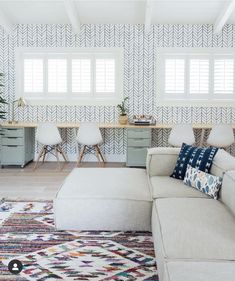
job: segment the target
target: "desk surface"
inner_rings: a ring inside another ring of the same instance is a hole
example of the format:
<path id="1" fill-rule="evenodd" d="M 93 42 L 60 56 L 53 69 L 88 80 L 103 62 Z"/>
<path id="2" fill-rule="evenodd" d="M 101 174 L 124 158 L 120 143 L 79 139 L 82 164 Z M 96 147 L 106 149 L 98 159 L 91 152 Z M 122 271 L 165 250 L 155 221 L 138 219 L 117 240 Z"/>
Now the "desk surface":
<path id="1" fill-rule="evenodd" d="M 162 124 L 158 123 L 154 125 L 131 125 L 133 124 L 122 125 L 118 123 L 100 123 L 99 126 L 101 128 L 111 128 L 109 129 L 115 128 L 119 129 L 134 128 L 143 128 L 162 129 L 166 129 L 171 128 L 175 125 L 173 124 Z M 10 124 L 7 122 L 0 122 L 0 127 L 19 128 L 25 128 L 29 127 L 30 128 L 37 127 L 37 123 L 23 122 L 16 123 L 12 124 Z M 67 122 L 63 123 L 56 123 L 56 125 L 60 128 L 79 128 L 79 123 Z M 192 124 L 193 128 L 196 129 L 209 129 L 214 125 L 212 124 Z M 235 130 L 235 124 L 232 124 L 232 126 Z"/>

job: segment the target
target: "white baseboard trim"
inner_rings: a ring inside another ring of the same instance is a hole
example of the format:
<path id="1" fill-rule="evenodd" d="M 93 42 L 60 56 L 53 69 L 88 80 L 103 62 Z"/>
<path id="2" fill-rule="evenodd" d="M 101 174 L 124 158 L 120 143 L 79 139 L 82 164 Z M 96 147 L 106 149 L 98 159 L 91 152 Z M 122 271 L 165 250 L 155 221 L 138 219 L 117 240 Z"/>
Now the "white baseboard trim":
<path id="1" fill-rule="evenodd" d="M 105 160 L 108 162 L 126 162 L 126 155 L 124 154 L 104 154 Z M 84 156 L 83 161 L 88 162 L 97 162 L 97 159 L 95 155 L 91 154 L 88 154 Z M 77 161 L 78 157 L 76 154 L 67 154 L 68 160 L 71 161 Z M 45 161 L 54 162 L 56 161 L 56 158 L 52 155 L 47 155 Z M 38 154 L 39 153 L 35 153 L 34 161 L 36 158 L 37 160 Z M 60 160 L 63 161 L 63 159 L 60 155 Z"/>

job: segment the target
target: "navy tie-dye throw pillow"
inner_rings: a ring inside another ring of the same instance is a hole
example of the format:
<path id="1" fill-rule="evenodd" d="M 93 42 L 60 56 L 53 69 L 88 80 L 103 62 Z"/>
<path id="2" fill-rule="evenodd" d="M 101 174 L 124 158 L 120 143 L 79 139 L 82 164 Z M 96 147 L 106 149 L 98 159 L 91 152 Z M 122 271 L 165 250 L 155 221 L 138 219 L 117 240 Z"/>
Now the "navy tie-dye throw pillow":
<path id="1" fill-rule="evenodd" d="M 171 177 L 182 180 L 184 179 L 187 167 L 188 164 L 195 168 L 196 168 L 209 174 L 213 159 L 217 152 L 218 148 L 212 147 L 204 148 L 196 147 L 183 143 L 177 160 L 176 165 L 172 174 Z"/>

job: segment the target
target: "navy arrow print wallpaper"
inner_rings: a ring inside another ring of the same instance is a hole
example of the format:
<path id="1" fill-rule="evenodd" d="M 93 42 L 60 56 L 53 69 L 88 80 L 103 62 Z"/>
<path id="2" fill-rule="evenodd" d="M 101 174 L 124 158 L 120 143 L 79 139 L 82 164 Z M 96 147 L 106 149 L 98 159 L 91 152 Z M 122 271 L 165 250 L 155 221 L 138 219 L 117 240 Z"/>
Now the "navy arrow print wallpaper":
<path id="1" fill-rule="evenodd" d="M 226 25 L 222 34 L 214 36 L 212 25 L 153 25 L 148 35 L 144 34 L 144 25 L 114 25 L 110 24 L 102 25 L 87 24 L 82 26 L 80 35 L 73 35 L 70 25 L 59 24 L 55 25 L 27 25 L 21 24 L 15 26 L 13 33 L 9 37 L 0 28 L 0 70 L 6 74 L 5 81 L 5 96 L 8 101 L 14 100 L 15 90 L 15 47 L 120 47 L 124 48 L 124 95 L 129 97 L 129 114 L 153 114 L 158 122 L 169 123 L 189 122 L 198 123 L 235 123 L 235 108 L 229 107 L 218 107 L 214 108 L 196 107 L 165 107 L 159 106 L 154 91 L 155 75 L 154 71 L 156 48 L 161 47 L 234 47 L 235 41 L 235 25 Z M 118 112 L 114 106 L 76 106 L 28 106 L 17 111 L 18 120 L 31 121 L 43 121 L 48 120 L 61 122 L 72 121 L 84 121 L 117 122 Z M 102 148 L 106 154 L 115 155 L 124 155 L 126 149 L 125 130 L 113 130 L 101 130 L 105 138 L 105 142 Z M 74 139 L 75 131 L 71 129 L 62 131 L 62 136 L 65 142 L 64 146 L 68 153 L 75 156 L 76 146 Z M 153 134 L 152 146 L 166 146 L 169 130 L 156 130 Z M 231 152 L 235 155 L 235 147 L 230 147 Z M 201 132 L 195 132 L 198 139 Z"/>

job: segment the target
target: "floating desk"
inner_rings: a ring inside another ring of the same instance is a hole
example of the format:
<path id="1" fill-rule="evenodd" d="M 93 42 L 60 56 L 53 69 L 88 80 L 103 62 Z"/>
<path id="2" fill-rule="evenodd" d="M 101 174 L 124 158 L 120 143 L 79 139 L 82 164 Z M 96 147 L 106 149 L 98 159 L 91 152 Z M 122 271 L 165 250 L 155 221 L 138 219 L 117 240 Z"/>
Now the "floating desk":
<path id="1" fill-rule="evenodd" d="M 34 144 L 35 140 L 34 133 L 37 123 L 31 122 L 22 122 L 11 124 L 7 122 L 2 122 L 0 125 L 0 131 L 2 128 L 2 141 L 0 140 L 1 155 L 0 159 L 1 161 L 1 165 L 15 164 L 23 166 L 29 161 L 33 160 L 34 154 Z M 118 123 L 100 123 L 99 127 L 103 129 L 127 129 L 127 166 L 145 166 L 145 161 L 147 152 L 147 148 L 151 147 L 151 129 L 170 129 L 175 125 L 171 124 L 167 124 L 143 125 L 131 125 L 133 124 L 122 125 Z M 202 145 L 204 140 L 205 131 L 212 128 L 213 124 L 193 124 L 193 129 L 201 130 L 200 145 Z M 57 122 L 56 124 L 60 129 L 79 128 L 79 123 L 71 122 L 62 122 L 64 123 Z M 232 124 L 233 128 L 235 129 L 235 124 Z"/>
<path id="2" fill-rule="evenodd" d="M 122 125 L 118 123 L 99 123 L 99 128 L 116 129 L 139 128 L 161 129 L 168 129 L 172 128 L 175 124 L 167 124 L 157 123 L 154 125 L 131 125 L 133 124 Z M 7 122 L 0 122 L 0 127 L 19 128 L 36 128 L 38 123 L 30 122 L 22 122 L 11 124 Z M 79 123 L 71 122 L 56 122 L 56 125 L 60 128 L 79 128 Z M 214 124 L 192 124 L 193 128 L 196 129 L 211 129 L 213 125 Z M 235 129 L 235 123 L 231 126 Z"/>

